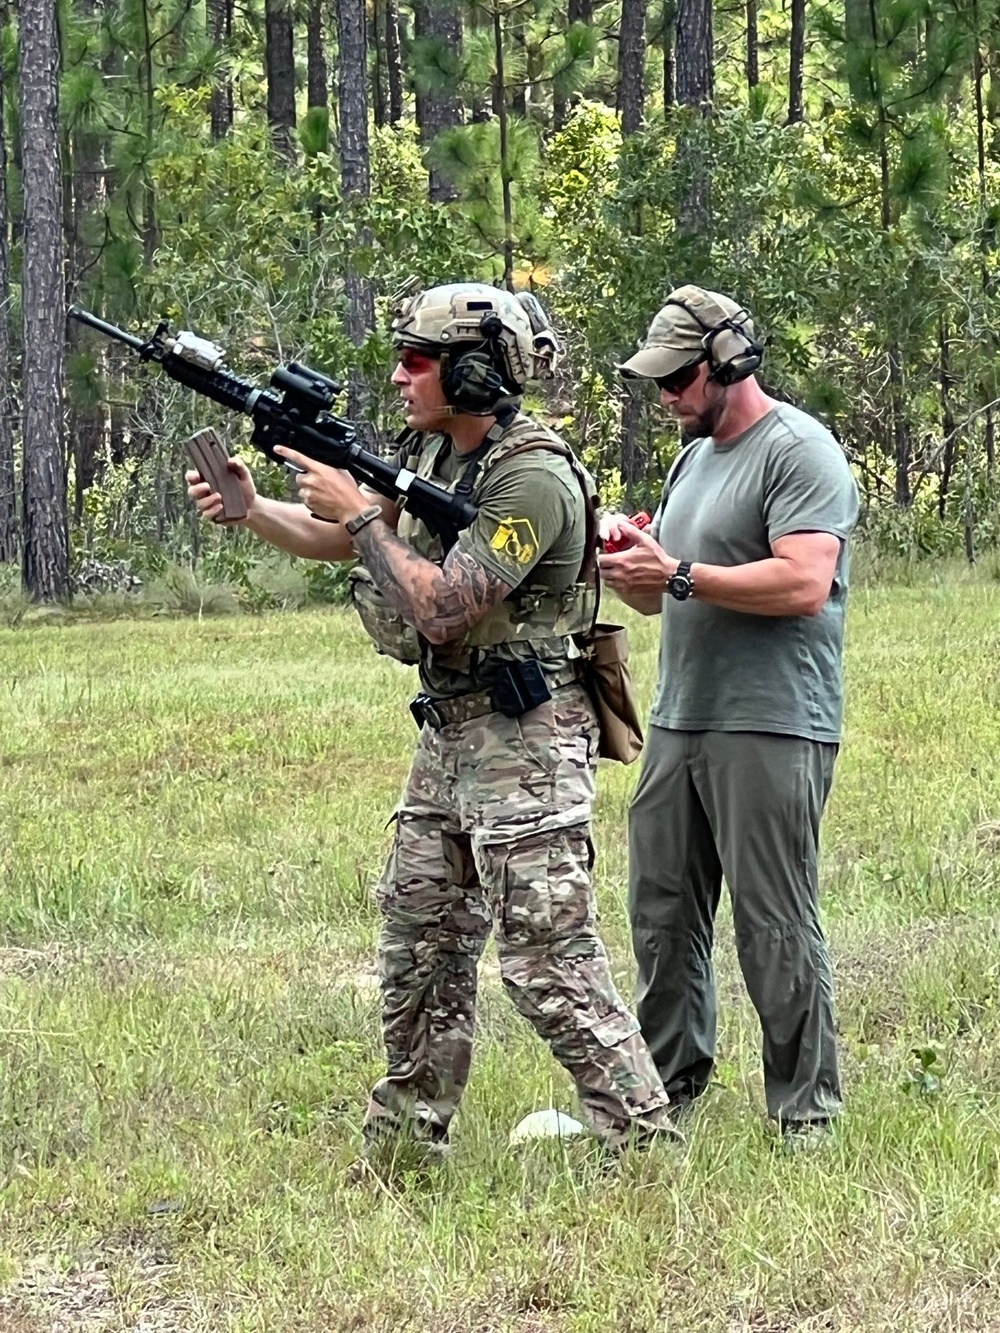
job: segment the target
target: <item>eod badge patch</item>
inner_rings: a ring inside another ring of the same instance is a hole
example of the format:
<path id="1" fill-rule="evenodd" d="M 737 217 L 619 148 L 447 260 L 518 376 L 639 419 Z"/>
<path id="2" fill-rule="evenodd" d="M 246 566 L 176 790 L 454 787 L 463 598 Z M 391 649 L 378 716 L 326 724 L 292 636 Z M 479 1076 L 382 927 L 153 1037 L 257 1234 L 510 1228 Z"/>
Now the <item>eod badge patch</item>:
<path id="1" fill-rule="evenodd" d="M 507 517 L 499 523 L 489 543 L 492 550 L 514 562 L 522 565 L 531 562 L 538 549 L 538 539 L 530 519 Z"/>

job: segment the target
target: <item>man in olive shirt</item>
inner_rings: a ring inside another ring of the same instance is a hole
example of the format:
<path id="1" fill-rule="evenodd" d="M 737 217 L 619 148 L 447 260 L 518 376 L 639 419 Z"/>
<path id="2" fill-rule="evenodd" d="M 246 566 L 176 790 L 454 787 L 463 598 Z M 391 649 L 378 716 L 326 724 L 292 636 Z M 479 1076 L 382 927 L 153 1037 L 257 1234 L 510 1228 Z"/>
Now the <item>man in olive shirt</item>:
<path id="1" fill-rule="evenodd" d="M 597 745 L 596 716 L 578 677 L 575 635 L 590 629 L 596 611 L 595 526 L 590 480 L 560 439 L 517 410 L 525 385 L 554 361 L 555 339 L 529 303 L 482 283 L 434 287 L 405 301 L 392 325 L 399 359 L 393 375 L 408 425 L 397 452 L 402 471 L 434 482 L 474 504 L 478 516 L 451 544 L 401 504 L 360 489 L 351 476 L 286 449 L 277 450 L 302 470 L 297 479 L 303 506 L 260 498 L 243 463 L 231 459 L 247 500 L 246 525 L 260 537 L 294 554 L 319 560 L 362 560 L 351 573 L 354 601 L 379 651 L 419 667 L 420 690 L 411 706 L 420 739 L 395 817 L 393 845 L 376 893 L 383 922 L 379 948 L 387 1070 L 371 1092 L 363 1131 L 369 1149 L 411 1138 L 425 1156 L 441 1154 L 470 1074 L 479 958 L 494 931 L 503 987 L 574 1080 L 586 1125 L 614 1151 L 658 1135 L 676 1137 L 664 1089 L 632 1013 L 617 992 L 596 923 L 590 830 Z M 206 519 L 219 514 L 219 496 L 193 472 L 189 492 Z"/>
<path id="2" fill-rule="evenodd" d="M 614 519 L 609 528 L 628 549 L 600 558 L 602 576 L 628 604 L 647 614 L 662 613 L 660 677 L 642 771 L 630 813 L 630 911 L 638 966 L 637 1015 L 666 1087 L 679 1110 L 707 1088 L 715 1057 L 716 1001 L 712 962 L 713 931 L 723 875 L 730 889 L 739 962 L 762 1026 L 766 1101 L 790 1148 L 821 1142 L 841 1107 L 831 967 L 818 912 L 817 848 L 821 814 L 830 790 L 843 712 L 842 653 L 847 582 L 847 540 L 858 515 L 857 488 L 840 446 L 815 419 L 766 395 L 753 376 L 763 354 L 746 311 L 719 294 L 688 285 L 672 293 L 651 326 L 642 349 L 620 368 L 624 375 L 651 378 L 690 440 L 669 473 L 660 505 L 648 532 Z"/>

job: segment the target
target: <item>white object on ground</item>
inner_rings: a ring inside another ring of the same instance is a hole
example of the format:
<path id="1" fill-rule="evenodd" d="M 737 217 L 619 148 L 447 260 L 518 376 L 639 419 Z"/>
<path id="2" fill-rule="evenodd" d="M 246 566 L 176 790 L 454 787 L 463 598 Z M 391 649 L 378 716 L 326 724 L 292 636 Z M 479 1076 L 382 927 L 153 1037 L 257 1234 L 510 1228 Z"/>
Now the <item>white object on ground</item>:
<path id="1" fill-rule="evenodd" d="M 522 1119 L 511 1131 L 509 1141 L 511 1145 L 530 1139 L 541 1138 L 571 1138 L 585 1133 L 585 1128 L 583 1124 L 565 1113 L 553 1108 L 532 1112 Z"/>

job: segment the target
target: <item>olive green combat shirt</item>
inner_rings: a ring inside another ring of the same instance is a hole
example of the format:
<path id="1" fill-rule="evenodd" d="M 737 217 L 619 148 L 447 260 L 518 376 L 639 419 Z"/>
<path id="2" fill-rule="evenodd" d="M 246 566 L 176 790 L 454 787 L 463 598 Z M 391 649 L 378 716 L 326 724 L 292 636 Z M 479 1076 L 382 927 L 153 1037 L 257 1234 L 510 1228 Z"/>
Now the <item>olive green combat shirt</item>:
<path id="1" fill-rule="evenodd" d="M 664 595 L 658 695 L 650 718 L 654 725 L 675 730 L 752 731 L 796 736 L 820 742 L 840 741 L 843 709 L 842 659 L 848 580 L 847 539 L 858 517 L 858 490 L 842 449 L 830 433 L 810 415 L 781 403 L 736 439 L 721 444 L 710 437 L 694 441 L 675 461 L 650 531 L 674 559 L 723 566 L 737 566 L 771 557 L 773 541 L 797 532 L 821 532 L 835 535 L 842 544 L 828 599 L 816 616 L 767 616 L 727 610 L 698 600 L 695 570 L 695 596 L 682 602 Z"/>
<path id="2" fill-rule="evenodd" d="M 541 447 L 491 464 L 485 458 L 477 481 L 474 500 L 479 510 L 475 523 L 460 532 L 456 547 L 515 589 L 525 583 L 558 593 L 576 583 L 585 554 L 586 516 L 581 487 L 567 459 Z M 513 642 L 473 650 L 460 667 L 447 661 L 455 645 L 432 646 L 420 669 L 422 688 L 432 697 L 443 698 L 488 688 L 499 664 L 536 656 L 528 643 Z M 431 479 L 449 487 L 465 466 L 468 456 L 459 453 L 441 436 L 441 449 Z M 539 659 L 544 669 L 555 671 L 566 663 L 566 655 Z M 551 638 L 543 630 L 538 638 Z"/>

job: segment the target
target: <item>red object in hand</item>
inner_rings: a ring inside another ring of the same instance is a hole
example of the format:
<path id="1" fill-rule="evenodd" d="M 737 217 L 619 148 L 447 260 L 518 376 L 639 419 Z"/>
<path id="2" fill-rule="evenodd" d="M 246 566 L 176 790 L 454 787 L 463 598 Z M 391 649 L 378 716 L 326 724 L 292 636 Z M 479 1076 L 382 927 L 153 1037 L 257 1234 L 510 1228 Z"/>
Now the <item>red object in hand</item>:
<path id="1" fill-rule="evenodd" d="M 647 528 L 651 522 L 651 516 L 643 510 L 636 514 L 629 517 L 628 521 L 636 527 L 642 529 Z M 608 538 L 604 540 L 603 547 L 605 553 L 616 553 L 621 550 L 626 549 L 627 543 Z"/>

